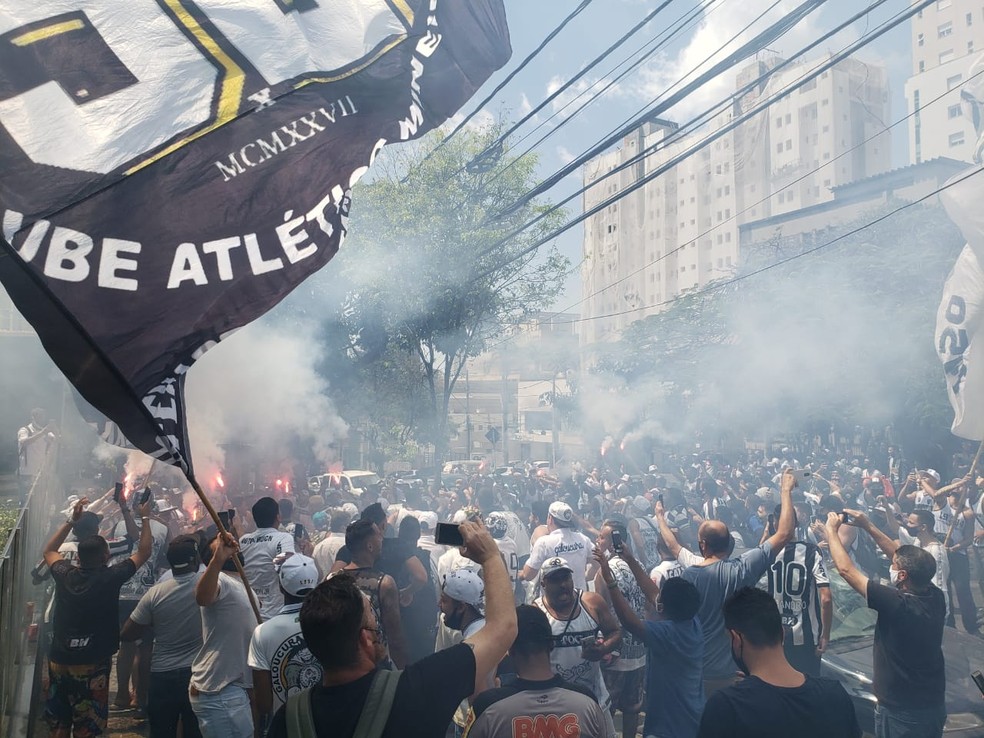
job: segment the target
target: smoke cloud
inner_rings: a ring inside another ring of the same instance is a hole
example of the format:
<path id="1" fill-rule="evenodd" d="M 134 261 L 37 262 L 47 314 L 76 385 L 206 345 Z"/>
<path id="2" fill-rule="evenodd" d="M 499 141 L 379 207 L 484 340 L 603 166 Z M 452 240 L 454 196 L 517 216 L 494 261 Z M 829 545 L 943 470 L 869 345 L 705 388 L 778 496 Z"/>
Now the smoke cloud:
<path id="1" fill-rule="evenodd" d="M 348 428 L 330 400 L 328 383 L 314 370 L 320 355 L 319 344 L 304 330 L 289 331 L 278 325 L 262 321 L 244 328 L 205 354 L 189 374 L 186 391 L 192 455 L 200 478 L 207 479 L 225 467 L 225 454 L 222 445 L 235 442 L 249 444 L 269 458 L 290 459 L 293 438 L 311 448 L 316 459 L 327 467 L 334 459 L 330 444 L 346 435 Z"/>

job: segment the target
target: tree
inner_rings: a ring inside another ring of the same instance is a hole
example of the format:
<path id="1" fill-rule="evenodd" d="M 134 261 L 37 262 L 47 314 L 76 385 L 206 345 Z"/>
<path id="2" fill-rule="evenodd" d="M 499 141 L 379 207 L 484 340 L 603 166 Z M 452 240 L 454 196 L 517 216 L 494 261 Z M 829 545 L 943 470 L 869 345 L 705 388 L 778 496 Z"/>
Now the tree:
<path id="1" fill-rule="evenodd" d="M 558 294 L 570 263 L 553 248 L 521 255 L 529 245 L 554 229 L 564 217 L 562 210 L 550 213 L 535 225 L 508 239 L 507 235 L 548 210 L 548 203 L 536 200 L 505 216 L 498 214 L 534 185 L 536 156 L 512 157 L 507 152 L 481 171 L 469 171 L 468 162 L 501 134 L 501 124 L 474 131 L 463 131 L 428 156 L 424 154 L 442 140 L 439 132 L 419 146 L 403 148 L 374 168 L 375 179 L 362 187 L 355 200 L 350 238 L 338 261 L 349 289 L 340 323 L 349 339 L 348 356 L 357 358 L 364 370 L 381 371 L 378 362 L 411 356 L 413 369 L 390 379 L 399 383 L 393 390 L 413 395 L 423 386 L 427 408 L 406 419 L 415 439 L 435 445 L 435 466 L 442 464 L 448 445 L 450 399 L 467 360 L 480 354 L 510 326 L 519 324 L 551 304 Z"/>

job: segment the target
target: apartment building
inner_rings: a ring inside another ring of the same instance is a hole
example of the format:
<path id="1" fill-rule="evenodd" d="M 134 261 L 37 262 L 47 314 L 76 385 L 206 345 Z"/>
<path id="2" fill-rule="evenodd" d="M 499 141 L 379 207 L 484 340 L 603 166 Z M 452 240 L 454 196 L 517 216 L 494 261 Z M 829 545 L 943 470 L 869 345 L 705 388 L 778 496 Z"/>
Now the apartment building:
<path id="1" fill-rule="evenodd" d="M 965 161 L 971 161 L 977 137 L 970 119 L 963 114 L 959 91 L 968 78 L 972 63 L 984 53 L 984 3 L 980 0 L 938 0 L 912 18 L 912 76 L 904 83 L 908 110 L 915 113 L 909 121 L 909 149 L 910 163 L 918 163 L 944 157 Z"/>
<path id="2" fill-rule="evenodd" d="M 739 227 L 745 223 L 830 201 L 834 187 L 889 170 L 891 161 L 891 135 L 886 125 L 890 111 L 886 69 L 854 59 L 844 59 L 788 96 L 769 104 L 779 91 L 791 87 L 828 58 L 778 68 L 784 61 L 774 54 L 765 54 L 738 72 L 734 101 L 705 128 L 686 132 L 673 122 L 654 118 L 623 139 L 619 148 L 595 158 L 584 167 L 584 209 L 594 208 L 627 189 L 645 175 L 656 175 L 653 180 L 592 216 L 585 222 L 582 275 L 585 320 L 581 332 L 582 345 L 614 340 L 629 323 L 659 311 L 677 296 L 731 274 L 739 259 Z M 743 121 L 731 130 L 724 131 L 739 116 Z"/>

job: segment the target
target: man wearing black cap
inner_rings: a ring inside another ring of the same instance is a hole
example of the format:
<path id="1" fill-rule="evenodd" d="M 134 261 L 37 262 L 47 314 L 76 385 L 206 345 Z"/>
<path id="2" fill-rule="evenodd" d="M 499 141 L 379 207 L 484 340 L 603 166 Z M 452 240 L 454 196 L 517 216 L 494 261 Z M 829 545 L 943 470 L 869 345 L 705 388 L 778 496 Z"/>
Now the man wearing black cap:
<path id="1" fill-rule="evenodd" d="M 148 694 L 148 714 L 151 738 L 175 735 L 180 720 L 185 738 L 201 738 L 198 721 L 192 709 L 188 694 L 192 663 L 202 644 L 201 614 L 194 598 L 199 566 L 198 541 L 194 536 L 184 535 L 176 538 L 169 544 L 166 554 L 173 577 L 152 586 L 141 598 L 123 626 L 121 638 L 126 641 L 139 639 L 154 640 Z"/>
<path id="2" fill-rule="evenodd" d="M 509 686 L 486 691 L 477 697 L 469 713 L 465 738 L 511 738 L 518 735 L 539 735 L 580 736 L 584 738 L 614 738 L 603 711 L 589 689 L 566 682 L 554 673 L 550 658 L 554 640 L 550 624 L 545 614 L 536 606 L 522 605 L 517 608 L 518 633 L 509 651 L 517 672 L 518 679 Z"/>

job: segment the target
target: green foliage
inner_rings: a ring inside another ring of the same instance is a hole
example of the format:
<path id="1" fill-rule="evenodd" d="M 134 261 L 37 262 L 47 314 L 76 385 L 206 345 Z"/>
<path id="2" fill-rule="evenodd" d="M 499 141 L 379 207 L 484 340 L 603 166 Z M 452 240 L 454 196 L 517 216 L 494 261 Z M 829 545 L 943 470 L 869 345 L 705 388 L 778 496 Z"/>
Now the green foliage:
<path id="1" fill-rule="evenodd" d="M 424 155 L 441 140 L 438 133 L 418 147 L 405 147 L 375 165 L 373 181 L 361 187 L 356 195 L 351 234 L 337 264 L 348 291 L 340 320 L 327 329 L 336 364 L 330 377 L 335 388 L 342 356 L 355 373 L 347 394 L 366 393 L 373 396 L 354 409 L 390 439 L 405 445 L 410 439 L 435 444 L 440 462 L 448 437 L 448 411 L 451 394 L 467 359 L 478 355 L 509 328 L 550 305 L 559 293 L 569 262 L 553 248 L 511 260 L 532 242 L 552 230 L 565 218 L 562 211 L 550 214 L 538 224 L 501 244 L 511 232 L 547 210 L 545 202 L 533 202 L 501 219 L 496 215 L 535 183 L 536 157 L 513 158 L 507 152 L 486 171 L 470 172 L 465 165 L 502 131 L 498 124 L 479 131 L 464 131 L 427 159 Z"/>

